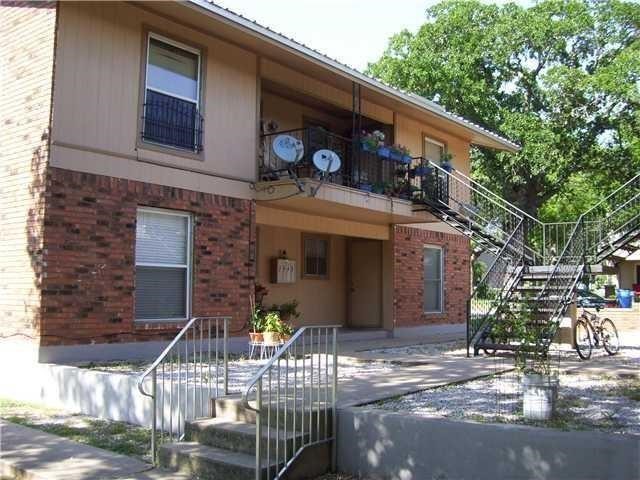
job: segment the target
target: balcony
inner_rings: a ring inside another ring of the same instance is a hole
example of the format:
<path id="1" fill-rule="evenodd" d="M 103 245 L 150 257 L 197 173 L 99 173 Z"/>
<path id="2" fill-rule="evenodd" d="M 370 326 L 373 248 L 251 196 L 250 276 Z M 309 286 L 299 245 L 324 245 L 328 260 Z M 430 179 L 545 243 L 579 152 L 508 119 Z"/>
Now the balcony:
<path id="1" fill-rule="evenodd" d="M 265 181 L 275 181 L 284 178 L 302 178 L 322 180 L 326 183 L 344 186 L 362 191 L 409 200 L 412 196 L 412 183 L 410 179 L 411 166 L 417 160 L 392 150 L 388 147 L 376 148 L 369 147 L 358 138 L 351 139 L 337 135 L 318 127 L 305 128 L 271 133 L 262 136 L 259 164 L 260 170 L 260 180 Z M 302 148 L 299 158 L 296 162 L 286 162 L 274 152 L 275 139 L 284 135 L 298 140 Z M 327 149 L 336 153 L 342 163 L 336 173 L 324 174 L 313 165 L 313 155 L 320 149 Z"/>
<path id="2" fill-rule="evenodd" d="M 424 211 L 416 212 L 412 205 L 423 197 L 422 186 L 432 184 L 432 179 L 424 176 L 433 169 L 425 168 L 427 161 L 419 157 L 413 158 L 385 145 L 374 146 L 360 138 L 347 138 L 318 127 L 304 128 L 274 132 L 263 135 L 259 147 L 259 181 L 256 187 L 258 200 L 277 202 L 280 206 L 310 214 L 336 216 L 352 220 L 379 223 L 420 223 L 436 221 L 433 217 Z M 335 152 L 340 160 L 340 168 L 333 173 L 326 173 L 318 169 L 313 162 L 314 153 L 326 149 Z M 286 161 L 273 150 L 284 137 L 290 145 L 289 154 L 294 156 Z M 434 181 L 439 186 L 437 195 L 441 193 L 441 183 Z"/>

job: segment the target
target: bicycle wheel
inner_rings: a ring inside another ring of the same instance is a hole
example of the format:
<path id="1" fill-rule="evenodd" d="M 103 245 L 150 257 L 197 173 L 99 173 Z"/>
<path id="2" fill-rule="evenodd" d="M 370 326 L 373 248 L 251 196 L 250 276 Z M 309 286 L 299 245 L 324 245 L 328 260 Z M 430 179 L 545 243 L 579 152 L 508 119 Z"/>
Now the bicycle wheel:
<path id="1" fill-rule="evenodd" d="M 614 355 L 618 352 L 620 347 L 618 334 L 617 329 L 614 324 L 610 319 L 606 318 L 603 321 L 601 326 L 602 330 L 601 335 L 603 346 L 609 355 Z"/>
<path id="2" fill-rule="evenodd" d="M 592 349 L 592 338 L 590 329 L 588 323 L 584 319 L 580 318 L 577 322 L 574 329 L 574 342 L 577 353 L 581 359 L 586 360 L 591 357 Z"/>

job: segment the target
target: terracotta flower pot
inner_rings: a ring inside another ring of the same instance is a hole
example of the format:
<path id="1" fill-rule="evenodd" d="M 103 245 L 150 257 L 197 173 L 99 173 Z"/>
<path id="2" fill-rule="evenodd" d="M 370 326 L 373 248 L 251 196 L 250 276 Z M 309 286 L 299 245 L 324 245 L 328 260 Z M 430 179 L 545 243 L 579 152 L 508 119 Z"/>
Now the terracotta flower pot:
<path id="1" fill-rule="evenodd" d="M 280 339 L 279 333 L 277 332 L 264 332 L 263 335 L 264 340 L 265 344 L 275 344 L 279 343 Z"/>
<path id="2" fill-rule="evenodd" d="M 289 340 L 290 340 L 291 336 L 291 335 L 280 334 L 280 340 L 285 343 Z"/>
<path id="3" fill-rule="evenodd" d="M 259 343 L 263 342 L 263 333 L 261 332 L 249 332 L 250 340 L 251 343 Z"/>

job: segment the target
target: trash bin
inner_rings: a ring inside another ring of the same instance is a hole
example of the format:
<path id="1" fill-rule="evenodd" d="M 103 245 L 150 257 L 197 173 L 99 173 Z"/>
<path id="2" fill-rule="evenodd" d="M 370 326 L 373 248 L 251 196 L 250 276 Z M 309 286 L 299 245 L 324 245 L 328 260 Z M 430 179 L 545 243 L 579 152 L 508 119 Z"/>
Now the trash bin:
<path id="1" fill-rule="evenodd" d="M 617 292 L 617 297 L 618 303 L 621 308 L 632 308 L 633 291 L 624 289 L 619 289 Z"/>

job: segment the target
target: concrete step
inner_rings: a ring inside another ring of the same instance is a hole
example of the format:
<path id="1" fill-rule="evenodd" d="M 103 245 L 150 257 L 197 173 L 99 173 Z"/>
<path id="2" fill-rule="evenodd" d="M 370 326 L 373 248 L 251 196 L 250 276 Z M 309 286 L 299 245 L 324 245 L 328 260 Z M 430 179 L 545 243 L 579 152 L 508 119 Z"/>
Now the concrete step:
<path id="1" fill-rule="evenodd" d="M 163 444 L 159 450 L 159 463 L 162 468 L 169 469 L 192 476 L 197 479 L 208 480 L 255 480 L 255 455 L 202 445 L 196 442 L 178 442 Z M 265 466 L 261 475 L 262 479 L 267 479 L 268 468 Z M 272 475 L 276 472 L 272 464 Z"/>
<path id="2" fill-rule="evenodd" d="M 314 390 L 313 411 L 308 413 L 310 402 L 308 388 L 305 397 L 306 411 L 302 412 L 302 392 L 298 391 L 298 396 L 296 400 L 296 425 L 302 425 L 303 420 L 305 424 L 304 431 L 312 434 L 313 438 L 325 438 L 325 425 L 330 432 L 332 412 L 328 402 L 326 411 L 324 401 L 318 402 L 315 395 L 318 390 Z M 240 395 L 233 395 L 212 399 L 212 410 L 215 418 L 251 424 L 256 424 L 256 412 L 244 406 Z M 263 425 L 266 425 L 268 414 L 270 410 L 269 422 L 271 426 L 279 425 L 284 428 L 286 420 L 287 428 L 292 428 L 293 422 L 293 398 L 285 399 L 284 393 L 280 395 L 280 403 L 276 405 L 274 398 L 276 394 L 274 389 L 272 396 L 272 404 L 269 403 L 267 393 L 263 390 Z M 320 393 L 322 400 L 324 397 L 324 389 Z M 288 407 L 285 409 L 285 402 Z"/>
<path id="3" fill-rule="evenodd" d="M 250 454 L 254 454 L 256 446 L 256 425 L 240 421 L 223 418 L 212 418 L 187 422 L 185 429 L 186 440 L 204 445 Z M 263 427 L 262 436 L 265 441 L 268 437 L 271 451 L 287 452 L 287 458 L 292 458 L 294 451 L 294 447 L 298 448 L 309 435 L 292 431 L 293 423 L 289 418 L 286 436 L 283 428 L 278 429 Z"/>

